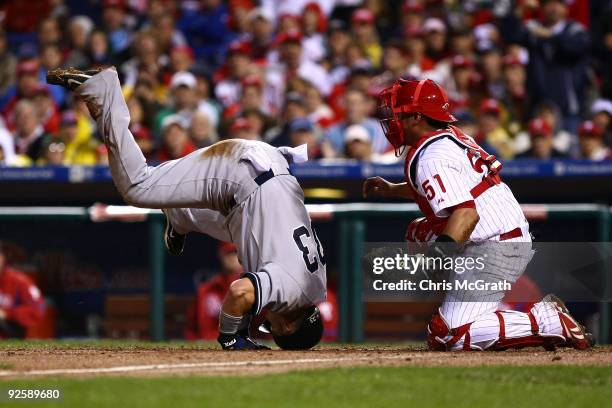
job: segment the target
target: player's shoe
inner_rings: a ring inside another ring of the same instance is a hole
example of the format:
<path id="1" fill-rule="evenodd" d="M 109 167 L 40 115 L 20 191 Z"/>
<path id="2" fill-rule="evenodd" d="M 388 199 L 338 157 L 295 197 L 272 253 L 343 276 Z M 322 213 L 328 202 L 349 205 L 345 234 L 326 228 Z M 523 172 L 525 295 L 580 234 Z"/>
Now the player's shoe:
<path id="1" fill-rule="evenodd" d="M 74 91 L 88 79 L 102 71 L 102 69 L 94 69 L 82 71 L 72 68 L 65 69 L 59 68 L 48 72 L 46 76 L 46 82 L 49 84 L 62 86 L 72 91 Z"/>
<path id="2" fill-rule="evenodd" d="M 573 318 L 564 302 L 559 298 L 553 294 L 547 294 L 542 300 L 542 302 L 552 303 L 556 308 L 558 312 L 564 336 L 566 337 L 568 345 L 580 350 L 588 349 L 594 345 L 594 340 L 592 334 L 586 332 L 586 328 L 577 322 L 575 318 Z"/>
<path id="3" fill-rule="evenodd" d="M 164 243 L 169 253 L 175 256 L 180 256 L 183 252 L 185 244 L 186 238 L 186 234 L 181 234 L 177 233 L 171 224 L 167 215 L 163 209 L 162 210 L 166 218 L 166 226 L 164 234 Z"/>
<path id="4" fill-rule="evenodd" d="M 223 350 L 270 350 L 270 348 L 264 345 L 259 344 L 254 341 L 248 336 L 242 336 L 238 334 L 228 334 L 220 333 L 217 339 L 221 346 Z"/>

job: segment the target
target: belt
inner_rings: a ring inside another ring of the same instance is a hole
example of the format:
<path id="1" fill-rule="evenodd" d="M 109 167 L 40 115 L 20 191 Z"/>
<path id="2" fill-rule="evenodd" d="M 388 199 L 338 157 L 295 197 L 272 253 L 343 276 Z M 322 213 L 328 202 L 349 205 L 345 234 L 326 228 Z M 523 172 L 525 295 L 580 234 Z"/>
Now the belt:
<path id="1" fill-rule="evenodd" d="M 256 177 L 254 179 L 255 182 L 260 186 L 275 176 L 275 175 L 272 169 L 269 169 L 269 170 L 265 172 L 260 174 Z"/>
<path id="2" fill-rule="evenodd" d="M 518 227 L 510 231 L 503 233 L 499 235 L 499 241 L 503 241 L 523 236 L 522 228 Z"/>
<path id="3" fill-rule="evenodd" d="M 265 172 L 260 174 L 252 179 L 260 186 L 264 184 L 264 183 L 274 177 L 275 175 L 272 169 L 269 169 L 269 170 Z M 228 205 L 229 209 L 228 213 L 232 211 L 233 209 L 237 204 L 235 197 L 232 196 L 229 201 Z"/>

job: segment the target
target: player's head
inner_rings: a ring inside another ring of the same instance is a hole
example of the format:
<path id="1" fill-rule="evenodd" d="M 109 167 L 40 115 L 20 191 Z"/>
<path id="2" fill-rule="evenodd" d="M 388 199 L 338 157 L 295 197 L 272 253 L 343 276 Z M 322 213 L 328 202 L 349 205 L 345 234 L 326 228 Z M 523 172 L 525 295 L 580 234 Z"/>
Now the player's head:
<path id="1" fill-rule="evenodd" d="M 396 151 L 406 145 L 410 145 L 423 135 L 423 124 L 426 123 L 432 128 L 446 127 L 447 123 L 457 122 L 456 118 L 449 112 L 450 104 L 445 91 L 440 85 L 430 79 L 420 80 L 410 80 L 400 79 L 391 86 L 383 90 L 379 96 L 379 117 L 385 135 Z"/>
<path id="2" fill-rule="evenodd" d="M 313 305 L 292 313 L 284 314 L 268 313 L 266 322 L 262 326 L 262 330 L 271 333 L 275 342 L 281 349 L 290 350 L 304 350 L 312 348 L 319 343 L 323 333 L 323 325 L 321 316 L 318 307 Z"/>

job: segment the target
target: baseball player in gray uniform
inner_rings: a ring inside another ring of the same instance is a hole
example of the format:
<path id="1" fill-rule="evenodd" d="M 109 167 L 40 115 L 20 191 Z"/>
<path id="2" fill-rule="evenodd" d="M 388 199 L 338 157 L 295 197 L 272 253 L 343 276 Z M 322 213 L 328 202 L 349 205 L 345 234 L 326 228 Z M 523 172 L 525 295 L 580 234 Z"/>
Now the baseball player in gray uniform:
<path id="1" fill-rule="evenodd" d="M 47 82 L 65 87 L 76 92 L 85 101 L 101 132 L 109 153 L 109 165 L 115 185 L 126 202 L 138 207 L 163 209 L 168 219 L 165 244 L 175 253 L 181 252 L 185 234 L 192 231 L 207 233 L 236 244 L 241 262 L 247 272 L 232 284 L 223 302 L 219 320 L 219 342 L 223 348 L 233 350 L 267 348 L 251 340 L 248 329 L 251 318 L 267 308 L 266 327 L 279 347 L 286 349 L 309 349 L 319 342 L 323 329 L 320 314 L 315 304 L 326 299 L 326 271 L 324 254 L 304 204 L 303 191 L 288 169 L 290 162 L 306 160 L 304 149 L 276 148 L 262 142 L 238 140 L 225 140 L 176 160 L 165 162 L 155 167 L 148 166 L 128 127 L 130 118 L 115 68 L 102 70 L 83 71 L 58 69 L 48 73 Z"/>

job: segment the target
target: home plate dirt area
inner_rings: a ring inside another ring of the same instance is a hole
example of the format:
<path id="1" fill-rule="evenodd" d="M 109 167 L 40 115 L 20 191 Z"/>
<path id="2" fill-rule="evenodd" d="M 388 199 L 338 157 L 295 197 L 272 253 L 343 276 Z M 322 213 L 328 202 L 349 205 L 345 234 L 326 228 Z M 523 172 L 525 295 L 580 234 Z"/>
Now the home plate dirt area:
<path id="1" fill-rule="evenodd" d="M 329 347 L 299 352 L 277 350 L 230 352 L 207 348 L 161 347 L 83 347 L 15 346 L 0 349 L 0 380 L 38 378 L 63 376 L 84 377 L 117 375 L 124 376 L 211 375 L 254 375 L 320 368 L 331 368 L 357 366 L 469 366 L 496 365 L 589 365 L 612 366 L 612 346 L 599 346 L 587 351 L 579 351 L 571 349 L 558 349 L 553 352 L 547 352 L 542 349 L 511 350 L 502 352 L 431 352 L 420 346 L 403 347 L 399 346 Z"/>

